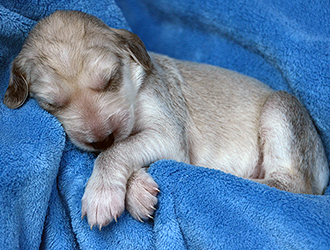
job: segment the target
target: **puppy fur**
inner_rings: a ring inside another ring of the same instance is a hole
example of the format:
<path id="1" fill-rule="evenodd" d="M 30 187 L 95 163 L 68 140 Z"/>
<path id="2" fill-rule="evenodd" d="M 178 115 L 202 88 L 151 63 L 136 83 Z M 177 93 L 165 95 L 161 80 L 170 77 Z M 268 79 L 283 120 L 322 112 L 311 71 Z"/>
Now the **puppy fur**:
<path id="1" fill-rule="evenodd" d="M 147 52 L 141 40 L 129 31 L 110 28 L 95 17 L 78 11 L 57 11 L 37 24 L 29 35 L 20 53 L 13 61 L 9 85 L 3 102 L 10 108 L 17 108 L 25 102 L 29 94 L 37 100 L 40 106 L 58 118 L 72 142 L 82 149 L 100 152 L 95 162 L 93 173 L 88 181 L 82 201 L 82 216 L 87 215 L 90 226 L 98 225 L 100 228 L 117 219 L 126 207 L 133 217 L 142 220 L 152 216 L 157 200 L 158 186 L 144 167 L 160 159 L 169 159 L 220 170 L 293 193 L 322 194 L 328 182 L 329 170 L 323 146 L 310 117 L 305 109 L 294 96 L 281 91 L 275 92 L 255 79 L 219 67 L 176 60 L 165 56 Z"/>

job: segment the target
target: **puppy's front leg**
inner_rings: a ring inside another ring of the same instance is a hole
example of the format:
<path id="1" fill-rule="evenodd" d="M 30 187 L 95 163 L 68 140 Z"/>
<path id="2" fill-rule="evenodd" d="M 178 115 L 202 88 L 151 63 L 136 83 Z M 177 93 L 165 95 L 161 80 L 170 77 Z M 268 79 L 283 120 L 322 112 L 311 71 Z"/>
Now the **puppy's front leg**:
<path id="1" fill-rule="evenodd" d="M 126 184 L 130 171 L 129 167 L 116 161 L 106 157 L 108 151 L 103 151 L 97 158 L 95 162 L 93 172 L 88 181 L 82 200 L 82 217 L 87 215 L 88 221 L 92 229 L 93 226 L 97 224 L 100 229 L 110 223 L 113 219 L 116 220 L 124 210 L 124 199 L 126 191 Z"/>
<path id="2" fill-rule="evenodd" d="M 141 168 L 132 174 L 128 181 L 127 185 L 127 189 L 125 202 L 125 206 L 126 210 L 130 213 L 132 217 L 139 221 L 143 221 L 143 219 L 153 218 L 152 216 L 155 210 L 155 207 L 157 203 L 157 195 L 159 191 L 157 184 L 149 173 L 148 173 L 146 168 Z"/>
<path id="3" fill-rule="evenodd" d="M 151 131 L 144 131 L 117 142 L 107 150 L 101 153 L 97 158 L 95 163 L 93 172 L 87 184 L 84 195 L 82 199 L 82 216 L 87 215 L 90 226 L 99 225 L 100 229 L 119 217 L 124 210 L 125 206 L 125 198 L 127 182 L 131 175 L 142 167 L 147 166 L 153 162 L 160 159 L 175 159 L 179 161 L 187 161 L 186 154 L 174 136 L 165 136 L 164 133 L 153 130 Z"/>

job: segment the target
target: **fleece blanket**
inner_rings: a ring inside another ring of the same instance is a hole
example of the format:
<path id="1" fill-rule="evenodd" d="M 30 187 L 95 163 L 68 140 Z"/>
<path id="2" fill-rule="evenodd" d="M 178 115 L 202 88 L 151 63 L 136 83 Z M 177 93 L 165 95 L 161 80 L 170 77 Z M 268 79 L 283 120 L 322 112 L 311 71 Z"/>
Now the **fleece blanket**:
<path id="1" fill-rule="evenodd" d="M 126 212 L 115 222 L 99 231 L 96 227 L 91 231 L 86 220 L 81 219 L 81 200 L 87 180 L 91 174 L 96 155 L 79 150 L 67 139 L 61 126 L 55 118 L 41 109 L 34 99 L 30 99 L 18 110 L 11 110 L 0 102 L 0 249 L 317 249 L 330 249 L 330 200 L 329 187 L 323 196 L 292 194 L 262 185 L 218 171 L 166 160 L 153 163 L 148 170 L 160 186 L 159 203 L 153 219 L 142 223 L 135 220 Z M 204 1 L 190 0 L 175 1 L 131 0 L 106 1 L 70 0 L 63 1 L 49 0 L 12 1 L 0 0 L 0 99 L 2 100 L 8 83 L 10 62 L 18 53 L 28 32 L 39 19 L 58 9 L 71 9 L 84 11 L 97 16 L 114 28 L 129 28 L 141 37 L 148 49 L 182 59 L 214 64 L 241 72 L 257 78 L 277 90 L 286 90 L 297 96 L 308 109 L 324 143 L 329 160 L 330 156 L 330 78 L 329 61 L 330 7 L 327 1 L 277 1 L 208 0 Z"/>

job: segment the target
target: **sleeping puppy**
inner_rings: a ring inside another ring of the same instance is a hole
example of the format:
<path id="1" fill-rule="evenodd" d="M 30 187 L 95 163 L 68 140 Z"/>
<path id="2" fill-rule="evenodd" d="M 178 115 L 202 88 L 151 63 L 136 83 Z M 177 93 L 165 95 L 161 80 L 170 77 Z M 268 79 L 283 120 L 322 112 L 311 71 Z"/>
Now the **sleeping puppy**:
<path id="1" fill-rule="evenodd" d="M 329 171 L 323 146 L 311 119 L 306 110 L 294 96 L 284 92 L 275 92 L 255 79 L 218 67 L 176 60 L 160 55 L 147 52 L 141 40 L 133 33 L 108 27 L 96 17 L 77 11 L 57 11 L 37 24 L 29 35 L 20 53 L 13 61 L 9 85 L 3 102 L 10 108 L 17 108 L 25 102 L 29 94 L 37 100 L 40 106 L 58 118 L 72 142 L 84 150 L 100 152 L 95 162 L 93 172 L 87 184 L 82 200 L 82 216 L 87 215 L 90 226 L 97 225 L 101 228 L 119 217 L 125 207 L 134 218 L 141 220 L 152 216 L 157 200 L 158 186 L 144 168 L 159 159 L 169 159 L 220 170 L 283 190 L 296 193 L 323 194 L 328 181 Z"/>

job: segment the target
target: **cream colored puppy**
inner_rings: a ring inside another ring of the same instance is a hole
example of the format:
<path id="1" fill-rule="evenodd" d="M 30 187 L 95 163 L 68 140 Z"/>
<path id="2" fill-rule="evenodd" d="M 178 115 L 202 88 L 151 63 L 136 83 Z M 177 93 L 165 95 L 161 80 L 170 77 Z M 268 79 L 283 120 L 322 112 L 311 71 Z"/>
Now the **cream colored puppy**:
<path id="1" fill-rule="evenodd" d="M 171 159 L 196 165 L 217 169 L 291 192 L 314 194 L 322 194 L 328 182 L 329 170 L 323 146 L 315 128 L 306 110 L 296 98 L 285 92 L 275 92 L 257 80 L 218 67 L 176 60 L 158 54 L 148 53 L 140 39 L 129 31 L 110 28 L 93 16 L 75 11 L 57 11 L 37 24 L 29 35 L 20 53 L 13 61 L 10 80 L 4 101 L 9 108 L 16 108 L 23 104 L 29 94 L 37 100 L 40 106 L 57 117 L 73 142 L 82 149 L 101 152 L 96 159 L 93 172 L 87 184 L 82 201 L 82 216 L 87 215 L 91 227 L 98 224 L 100 228 L 117 219 L 126 207 L 133 217 L 140 220 L 151 217 L 157 201 L 158 186 L 143 167 L 161 159 Z"/>

